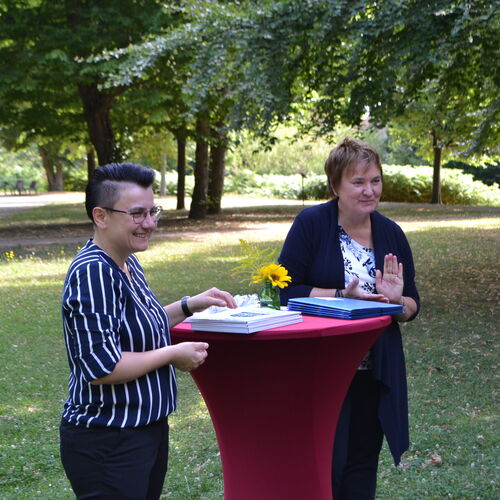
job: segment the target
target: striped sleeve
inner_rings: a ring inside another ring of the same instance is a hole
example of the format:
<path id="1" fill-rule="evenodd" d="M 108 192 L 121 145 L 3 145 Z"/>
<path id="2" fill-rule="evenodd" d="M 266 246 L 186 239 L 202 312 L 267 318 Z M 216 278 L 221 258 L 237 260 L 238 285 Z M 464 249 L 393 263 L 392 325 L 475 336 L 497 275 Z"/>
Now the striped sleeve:
<path id="1" fill-rule="evenodd" d="M 115 277 L 113 269 L 101 260 L 95 260 L 82 263 L 73 269 L 66 283 L 63 300 L 63 313 L 65 317 L 65 329 L 67 329 L 68 346 L 71 356 L 81 371 L 83 378 L 88 382 L 105 376 L 112 372 L 116 364 L 121 358 L 120 342 L 118 334 L 122 320 L 122 313 L 123 305 L 118 297 L 123 296 L 121 280 Z"/>

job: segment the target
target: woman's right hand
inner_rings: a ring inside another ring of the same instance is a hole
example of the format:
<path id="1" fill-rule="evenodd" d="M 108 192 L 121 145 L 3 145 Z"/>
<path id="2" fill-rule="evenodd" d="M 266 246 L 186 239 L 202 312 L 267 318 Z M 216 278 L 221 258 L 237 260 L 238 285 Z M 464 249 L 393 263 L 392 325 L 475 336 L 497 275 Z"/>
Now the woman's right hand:
<path id="1" fill-rule="evenodd" d="M 203 364 L 208 354 L 207 350 L 210 345 L 204 342 L 184 342 L 169 347 L 173 350 L 172 358 L 170 363 L 176 368 L 183 371 L 190 371 L 196 369 L 202 364 Z"/>
<path id="2" fill-rule="evenodd" d="M 370 294 L 365 292 L 358 287 L 359 282 L 359 278 L 354 278 L 343 291 L 343 296 L 347 298 L 376 301 L 388 303 L 389 299 L 385 295 L 381 294 Z"/>

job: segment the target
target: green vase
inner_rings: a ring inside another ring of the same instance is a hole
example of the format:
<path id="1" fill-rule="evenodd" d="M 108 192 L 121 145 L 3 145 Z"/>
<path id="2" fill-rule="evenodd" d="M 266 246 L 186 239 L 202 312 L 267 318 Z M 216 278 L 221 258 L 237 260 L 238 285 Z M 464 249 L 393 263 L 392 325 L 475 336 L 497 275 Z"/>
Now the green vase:
<path id="1" fill-rule="evenodd" d="M 279 291 L 278 287 L 272 286 L 270 281 L 265 281 L 263 289 L 259 296 L 259 300 L 261 307 L 267 307 L 279 310 L 280 308 L 280 298 Z"/>

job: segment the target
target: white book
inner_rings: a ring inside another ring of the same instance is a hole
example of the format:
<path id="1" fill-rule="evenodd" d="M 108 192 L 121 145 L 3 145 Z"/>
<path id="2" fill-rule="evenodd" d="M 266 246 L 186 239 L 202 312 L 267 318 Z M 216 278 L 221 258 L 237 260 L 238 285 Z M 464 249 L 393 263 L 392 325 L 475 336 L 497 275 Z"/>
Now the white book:
<path id="1" fill-rule="evenodd" d="M 223 308 L 214 312 L 210 311 L 205 311 L 195 314 L 186 320 L 191 323 L 193 330 L 213 332 L 232 333 L 246 334 L 296 323 L 303 321 L 301 313 L 297 311 L 281 310 L 277 310 L 253 305 L 249 306 L 239 307 L 235 309 Z"/>

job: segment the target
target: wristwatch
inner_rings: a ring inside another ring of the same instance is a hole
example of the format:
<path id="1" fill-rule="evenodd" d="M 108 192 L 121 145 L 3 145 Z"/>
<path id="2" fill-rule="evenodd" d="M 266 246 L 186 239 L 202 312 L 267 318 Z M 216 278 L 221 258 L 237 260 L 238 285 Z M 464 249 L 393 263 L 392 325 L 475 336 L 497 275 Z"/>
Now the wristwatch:
<path id="1" fill-rule="evenodd" d="M 181 307 L 183 312 L 186 317 L 189 317 L 193 315 L 193 314 L 189 309 L 188 304 L 187 306 L 187 301 L 190 296 L 185 296 L 181 298 Z"/>

